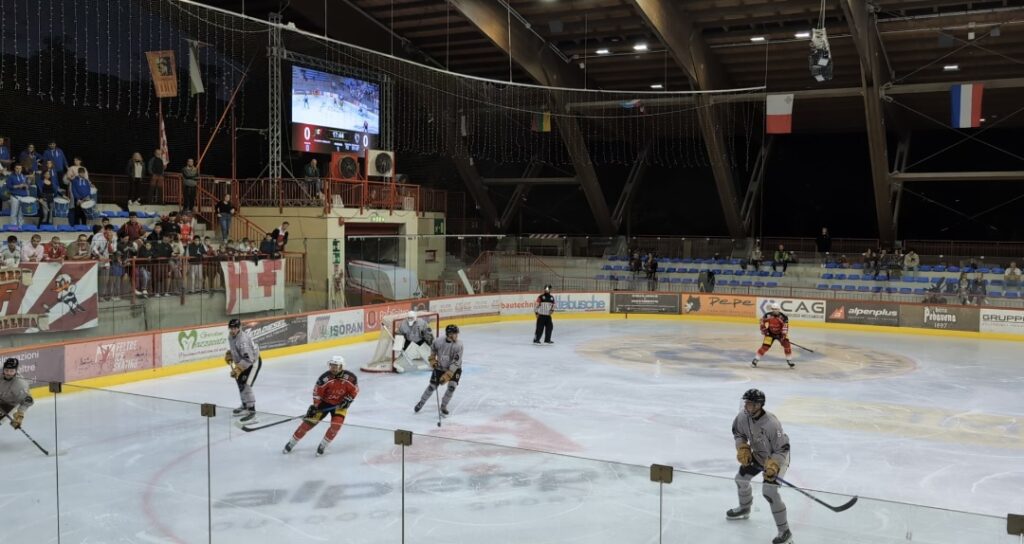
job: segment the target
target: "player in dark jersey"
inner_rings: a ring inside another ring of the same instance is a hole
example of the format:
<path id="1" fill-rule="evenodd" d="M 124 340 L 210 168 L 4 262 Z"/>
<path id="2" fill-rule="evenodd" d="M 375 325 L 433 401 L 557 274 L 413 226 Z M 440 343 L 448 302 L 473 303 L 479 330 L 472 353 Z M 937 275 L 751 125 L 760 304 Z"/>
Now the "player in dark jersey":
<path id="1" fill-rule="evenodd" d="M 330 415 L 331 419 L 330 426 L 317 448 L 317 455 L 321 456 L 339 432 L 344 422 L 349 407 L 359 392 L 356 376 L 351 372 L 344 370 L 344 357 L 334 356 L 328 363 L 329 369 L 319 377 L 314 388 L 312 404 L 308 408 L 303 421 L 283 449 L 283 453 L 288 454 L 304 436 L 325 417 Z"/>

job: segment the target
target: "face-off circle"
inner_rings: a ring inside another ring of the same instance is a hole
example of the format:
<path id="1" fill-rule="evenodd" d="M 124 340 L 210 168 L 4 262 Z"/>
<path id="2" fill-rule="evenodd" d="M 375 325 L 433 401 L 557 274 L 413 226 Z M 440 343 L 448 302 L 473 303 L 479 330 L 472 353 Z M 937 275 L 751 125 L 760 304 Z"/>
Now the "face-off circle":
<path id="1" fill-rule="evenodd" d="M 782 346 L 777 342 L 762 359 L 757 368 L 750 367 L 750 361 L 760 344 L 758 335 L 723 334 L 694 337 L 670 334 L 652 334 L 609 337 L 589 342 L 577 348 L 577 352 L 586 358 L 638 371 L 664 374 L 668 373 L 697 377 L 724 379 L 771 379 L 775 377 L 788 378 L 798 372 L 801 379 L 830 380 L 858 380 L 882 378 L 910 373 L 916 369 L 916 362 L 900 354 L 833 342 L 816 343 L 813 347 L 816 353 L 809 353 L 793 347 L 796 370 L 790 370 L 785 363 Z"/>

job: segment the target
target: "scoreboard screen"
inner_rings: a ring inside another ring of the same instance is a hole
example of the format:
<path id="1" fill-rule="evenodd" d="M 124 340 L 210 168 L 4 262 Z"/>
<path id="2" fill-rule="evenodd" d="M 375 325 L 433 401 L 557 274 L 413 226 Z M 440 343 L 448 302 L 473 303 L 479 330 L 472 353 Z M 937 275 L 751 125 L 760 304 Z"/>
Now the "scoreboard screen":
<path id="1" fill-rule="evenodd" d="M 343 151 L 356 152 L 376 147 L 380 133 L 380 86 L 375 83 L 340 75 L 327 73 L 299 66 L 293 66 L 291 95 L 292 149 L 305 152 L 326 153 Z"/>

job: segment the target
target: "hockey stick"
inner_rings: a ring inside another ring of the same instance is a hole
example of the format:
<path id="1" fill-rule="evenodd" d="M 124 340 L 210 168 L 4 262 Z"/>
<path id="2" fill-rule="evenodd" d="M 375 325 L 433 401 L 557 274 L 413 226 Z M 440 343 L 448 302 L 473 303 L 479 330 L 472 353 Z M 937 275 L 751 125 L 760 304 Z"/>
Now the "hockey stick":
<path id="1" fill-rule="evenodd" d="M 810 353 L 815 353 L 815 351 L 811 349 L 805 347 L 790 340 L 790 344 Z"/>
<path id="2" fill-rule="evenodd" d="M 302 415 L 290 417 L 283 420 L 263 425 L 253 427 L 251 426 L 242 426 L 241 429 L 246 432 L 250 432 L 275 426 L 298 419 L 308 417 L 304 414 Z M 332 406 L 327 408 L 318 410 L 318 413 L 325 413 L 337 408 L 337 406 Z"/>
<path id="3" fill-rule="evenodd" d="M 834 512 L 842 512 L 854 506 L 858 500 L 858 496 L 855 496 L 847 502 L 838 506 L 833 506 L 823 501 L 806 491 L 785 480 L 780 477 L 774 479 L 797 491 L 818 503 L 828 508 Z"/>
<path id="4" fill-rule="evenodd" d="M 49 456 L 49 452 L 45 449 L 26 432 L 21 426 L 17 428 L 41 451 L 46 455 Z M 13 425 L 13 420 L 6 412 L 3 416 L 10 420 Z"/>

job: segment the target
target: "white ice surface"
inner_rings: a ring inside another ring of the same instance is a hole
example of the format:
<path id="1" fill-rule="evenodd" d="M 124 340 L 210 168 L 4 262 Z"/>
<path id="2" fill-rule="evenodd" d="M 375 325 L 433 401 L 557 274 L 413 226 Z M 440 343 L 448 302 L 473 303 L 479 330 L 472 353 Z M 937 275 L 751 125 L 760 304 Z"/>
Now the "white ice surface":
<path id="1" fill-rule="evenodd" d="M 755 370 L 748 363 L 760 339 L 748 326 L 670 321 L 556 319 L 555 346 L 531 346 L 532 323 L 518 322 L 463 327 L 466 367 L 449 416 L 439 430 L 434 399 L 417 415 L 411 410 L 427 383 L 427 373 L 384 375 L 359 373 L 361 391 L 337 440 L 322 459 L 313 455 L 326 424 L 313 429 L 290 456 L 279 452 L 298 422 L 249 433 L 238 431 L 229 415 L 239 398 L 225 368 L 118 386 L 120 392 L 90 391 L 42 400 L 29 412 L 24 428 L 58 456 L 45 458 L 21 433 L 0 426 L 0 464 L 6 472 L 0 492 L 0 543 L 57 542 L 56 492 L 59 487 L 61 542 L 207 543 L 207 456 L 209 452 L 214 542 L 399 542 L 402 529 L 402 451 L 393 445 L 393 428 L 418 433 L 405 455 L 405 535 L 408 543 L 658 542 L 659 487 L 648 480 L 648 464 L 674 465 L 676 481 L 663 488 L 663 542 L 769 542 L 775 533 L 769 509 L 755 487 L 755 511 L 748 522 L 726 522 L 723 512 L 736 503 L 734 450 L 730 427 L 743 391 L 756 386 L 767 393 L 767 409 L 778 414 L 793 444 L 789 481 L 820 490 L 988 514 L 973 516 L 865 499 L 846 512 L 835 514 L 792 491 L 782 491 L 797 543 L 1019 542 L 1005 534 L 1005 513 L 1024 512 L 1023 376 L 1017 343 L 793 328 L 792 338 L 817 353 L 797 352 L 797 369 L 787 370 L 776 345 Z M 255 388 L 262 423 L 305 412 L 313 382 L 333 354 L 343 354 L 353 369 L 370 357 L 374 345 L 367 343 L 266 361 Z M 200 401 L 221 406 L 209 425 L 199 414 Z M 823 500 L 839 505 L 849 497 L 818 493 Z"/>

